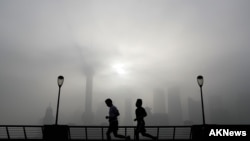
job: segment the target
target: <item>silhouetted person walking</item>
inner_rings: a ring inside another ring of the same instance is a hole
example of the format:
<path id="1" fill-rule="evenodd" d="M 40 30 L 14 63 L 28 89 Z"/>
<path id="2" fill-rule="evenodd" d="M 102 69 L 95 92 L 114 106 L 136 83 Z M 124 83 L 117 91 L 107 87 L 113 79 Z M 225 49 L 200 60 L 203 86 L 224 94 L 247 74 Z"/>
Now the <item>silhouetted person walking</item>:
<path id="1" fill-rule="evenodd" d="M 140 132 L 142 136 L 148 137 L 154 140 L 158 139 L 157 138 L 147 133 L 146 134 L 145 124 L 144 117 L 148 116 L 147 115 L 146 111 L 145 110 L 142 106 L 142 99 L 137 99 L 136 104 L 137 109 L 136 109 L 135 113 L 136 115 L 136 119 L 133 120 L 136 121 L 137 121 L 137 126 L 135 132 L 135 139 L 138 141 L 139 139 L 139 134 Z"/>
<path id="2" fill-rule="evenodd" d="M 112 100 L 108 98 L 108 99 L 105 100 L 106 105 L 109 107 L 109 116 L 106 116 L 106 119 L 109 119 L 109 125 L 108 130 L 106 134 L 107 136 L 107 140 L 111 140 L 111 136 L 110 135 L 112 131 L 114 135 L 114 136 L 118 138 L 123 138 L 127 140 L 130 140 L 130 136 L 126 136 L 128 137 L 121 135 L 117 134 L 118 130 L 118 121 L 117 117 L 120 115 L 118 109 L 113 105 Z"/>

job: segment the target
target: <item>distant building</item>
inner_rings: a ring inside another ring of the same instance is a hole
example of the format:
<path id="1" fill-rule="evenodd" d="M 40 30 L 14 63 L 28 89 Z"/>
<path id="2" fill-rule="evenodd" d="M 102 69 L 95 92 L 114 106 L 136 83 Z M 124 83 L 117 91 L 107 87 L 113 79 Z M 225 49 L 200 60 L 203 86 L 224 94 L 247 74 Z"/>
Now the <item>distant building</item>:
<path id="1" fill-rule="evenodd" d="M 180 91 L 178 87 L 171 87 L 173 88 L 169 88 L 168 93 L 168 108 L 169 124 L 172 125 L 183 125 L 182 114 L 181 102 L 180 95 Z"/>
<path id="2" fill-rule="evenodd" d="M 92 101 L 93 103 L 92 99 L 93 95 L 92 97 L 93 85 L 93 70 L 90 68 L 88 68 L 85 73 L 86 75 L 86 91 L 85 95 L 86 93 L 85 104 L 85 112 L 83 113 L 83 117 L 84 125 L 91 125 L 93 124 L 94 114 L 92 110 Z"/>
<path id="3" fill-rule="evenodd" d="M 130 98 L 129 98 L 125 100 L 125 108 L 124 121 L 124 125 L 129 125 L 127 126 L 133 125 L 133 121 L 132 114 L 134 114 L 134 112 L 132 112 L 132 105 L 135 105 L 132 103 L 132 99 Z"/>
<path id="4" fill-rule="evenodd" d="M 49 105 L 49 106 L 46 110 L 45 115 L 43 119 L 43 124 L 54 124 L 55 122 L 55 117 L 53 115 L 53 111 L 51 105 Z"/>
<path id="5" fill-rule="evenodd" d="M 165 105 L 166 101 L 166 98 L 165 93 L 163 89 L 158 89 L 160 88 L 154 90 L 153 105 L 153 113 L 166 113 L 166 103 Z"/>
<path id="6" fill-rule="evenodd" d="M 191 125 L 191 123 L 194 124 L 201 124 L 202 122 L 202 115 L 201 102 L 199 101 L 197 101 L 191 98 L 188 98 L 188 106 L 189 120 Z"/>
<path id="7" fill-rule="evenodd" d="M 148 124 L 157 126 L 164 125 L 168 125 L 168 116 L 166 112 L 166 97 L 165 93 L 163 89 L 162 89 L 159 88 L 154 90 L 153 105 L 153 113 L 150 112 L 152 111 L 149 111 L 148 116 Z M 150 108 L 145 109 L 148 110 L 150 110 Z"/>
<path id="8" fill-rule="evenodd" d="M 203 107 L 207 106 L 207 108 L 204 108 L 210 110 L 206 112 L 205 113 L 206 118 L 210 119 L 210 122 L 213 124 L 226 124 L 230 123 L 230 119 L 229 112 L 224 108 L 224 104 L 221 96 L 217 94 L 218 95 L 212 95 L 208 96 L 208 99 L 207 99 L 205 104 L 207 104 Z M 207 119 L 206 120 L 207 122 Z"/>
<path id="9" fill-rule="evenodd" d="M 145 119 L 146 125 L 151 126 L 162 126 L 166 125 L 166 127 L 169 123 L 168 122 L 168 114 L 166 113 L 153 113 L 151 112 L 151 108 L 147 107 L 145 107 L 145 109 L 147 113 L 147 117 L 145 117 Z"/>

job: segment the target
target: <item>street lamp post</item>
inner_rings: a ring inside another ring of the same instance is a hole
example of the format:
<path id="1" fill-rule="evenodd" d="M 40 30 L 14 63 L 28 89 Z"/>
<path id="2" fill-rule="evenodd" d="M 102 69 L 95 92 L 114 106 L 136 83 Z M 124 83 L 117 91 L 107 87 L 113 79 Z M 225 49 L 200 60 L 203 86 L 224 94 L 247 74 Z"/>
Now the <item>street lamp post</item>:
<path id="1" fill-rule="evenodd" d="M 58 82 L 59 89 L 58 96 L 57 109 L 56 118 L 55 125 L 58 125 L 58 114 L 59 108 L 60 96 L 61 86 L 62 86 L 64 81 L 64 77 L 62 76 L 58 76 L 57 82 Z"/>
<path id="2" fill-rule="evenodd" d="M 204 80 L 202 75 L 198 75 L 200 76 L 197 76 L 197 80 L 199 87 L 200 85 L 201 97 L 202 111 L 203 121 L 203 125 L 205 125 L 205 119 L 204 108 L 203 99 L 203 95 L 202 88 Z"/>

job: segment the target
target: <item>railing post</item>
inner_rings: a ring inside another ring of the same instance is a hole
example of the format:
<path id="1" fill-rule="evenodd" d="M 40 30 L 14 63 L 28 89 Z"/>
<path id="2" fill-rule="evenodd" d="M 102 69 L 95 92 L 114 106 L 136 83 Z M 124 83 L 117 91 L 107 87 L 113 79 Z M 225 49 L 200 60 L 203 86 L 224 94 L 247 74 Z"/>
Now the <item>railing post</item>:
<path id="1" fill-rule="evenodd" d="M 101 127 L 102 135 L 102 140 L 104 140 L 103 127 Z"/>
<path id="2" fill-rule="evenodd" d="M 190 135 L 189 139 L 192 140 L 192 126 L 190 130 Z"/>
<path id="3" fill-rule="evenodd" d="M 133 128 L 134 130 L 134 140 L 136 140 L 135 131 L 135 127 Z"/>
<path id="4" fill-rule="evenodd" d="M 174 125 L 173 129 L 174 127 L 173 132 L 173 140 L 175 140 L 175 129 L 176 127 Z"/>
<path id="5" fill-rule="evenodd" d="M 72 140 L 71 139 L 71 135 L 70 128 L 69 126 L 68 133 L 68 139 Z"/>
<path id="6" fill-rule="evenodd" d="M 42 133 L 42 139 L 44 139 L 44 126 L 41 127 Z"/>
<path id="7" fill-rule="evenodd" d="M 27 136 L 26 131 L 24 125 L 23 128 L 25 139 L 27 139 Z"/>
<path id="8" fill-rule="evenodd" d="M 125 127 L 125 136 L 127 136 L 127 127 Z"/>
<path id="9" fill-rule="evenodd" d="M 85 130 L 86 140 L 88 140 L 87 129 L 87 127 L 85 127 Z"/>
<path id="10" fill-rule="evenodd" d="M 158 125 L 157 130 L 157 141 L 159 138 L 159 129 L 160 127 Z"/>
<path id="11" fill-rule="evenodd" d="M 9 131 L 7 126 L 6 125 L 6 130 L 8 138 L 9 140 L 10 138 L 10 136 Z"/>

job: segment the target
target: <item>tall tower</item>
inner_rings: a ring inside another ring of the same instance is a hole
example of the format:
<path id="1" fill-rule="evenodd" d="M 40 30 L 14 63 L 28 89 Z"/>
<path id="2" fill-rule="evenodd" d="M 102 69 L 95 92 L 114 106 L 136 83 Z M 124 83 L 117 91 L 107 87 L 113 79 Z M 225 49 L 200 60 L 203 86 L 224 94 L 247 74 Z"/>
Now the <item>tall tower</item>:
<path id="1" fill-rule="evenodd" d="M 154 108 L 153 106 L 153 113 L 166 113 L 166 106 L 165 102 L 166 104 L 166 99 L 165 94 L 163 89 L 157 88 L 159 89 L 155 89 L 154 91 L 153 104 Z"/>
<path id="2" fill-rule="evenodd" d="M 53 111 L 51 105 L 49 105 L 49 106 L 46 110 L 45 116 L 44 116 L 43 120 L 43 124 L 53 124 L 54 123 L 54 119 L 55 119 L 53 115 Z"/>
<path id="3" fill-rule="evenodd" d="M 201 108 L 201 104 L 200 101 L 197 101 L 189 97 L 188 100 L 188 107 L 189 117 L 189 121 L 193 124 L 201 124 L 202 122 Z"/>
<path id="4" fill-rule="evenodd" d="M 90 67 L 91 68 L 87 68 L 85 72 L 86 76 L 86 90 L 85 95 L 86 93 L 85 104 L 85 112 L 83 114 L 83 119 L 85 126 L 86 124 L 90 125 L 93 124 L 93 120 L 94 116 L 92 109 L 92 99 L 93 83 L 93 77 L 94 73 L 92 68 Z"/>
<path id="5" fill-rule="evenodd" d="M 151 117 L 151 118 L 153 121 L 153 125 L 157 125 L 155 126 L 162 125 L 168 125 L 168 116 L 166 112 L 166 96 L 164 90 L 160 88 L 154 90 L 153 106 L 153 113 Z"/>
<path id="6" fill-rule="evenodd" d="M 131 98 L 127 98 L 125 101 L 125 108 L 124 123 L 125 125 L 132 126 L 133 125 L 133 121 L 132 114 L 134 114 L 134 112 L 132 112 L 132 107 L 133 103 L 132 105 L 132 99 Z"/>
<path id="7" fill-rule="evenodd" d="M 86 77 L 86 93 L 85 106 L 85 110 L 87 113 L 91 113 L 92 111 L 92 99 L 93 83 L 93 72 L 90 70 L 91 71 L 87 72 Z"/>
<path id="8" fill-rule="evenodd" d="M 92 109 L 92 99 L 93 83 L 93 79 L 95 67 L 94 64 L 96 63 L 94 59 L 95 58 L 91 58 L 93 55 L 92 48 L 92 44 L 91 42 L 89 46 L 84 46 L 84 47 L 76 45 L 75 48 L 77 52 L 80 56 L 83 62 L 83 71 L 85 75 L 86 79 L 86 83 L 85 100 L 85 110 L 82 117 L 83 119 L 84 124 L 91 125 L 93 124 L 93 119 L 94 115 Z M 84 51 L 81 49 L 84 48 Z"/>
<path id="9" fill-rule="evenodd" d="M 230 117 L 229 112 L 224 108 L 224 104 L 222 96 L 218 94 L 212 94 L 208 96 L 208 105 L 207 103 L 208 110 L 207 114 L 208 119 L 212 120 L 210 122 L 214 124 L 226 124 L 230 123 L 231 119 L 230 120 L 231 116 Z"/>
<path id="10" fill-rule="evenodd" d="M 170 89 L 169 87 L 168 94 L 168 106 L 169 104 L 168 108 L 169 122 L 172 125 L 181 125 L 183 124 L 182 115 L 181 101 L 180 96 L 180 91 L 178 87 L 171 87 Z"/>

